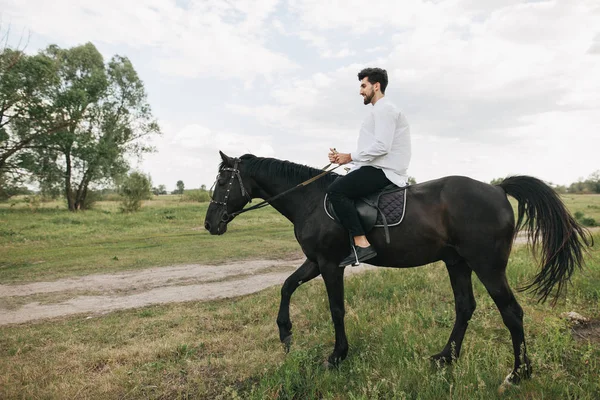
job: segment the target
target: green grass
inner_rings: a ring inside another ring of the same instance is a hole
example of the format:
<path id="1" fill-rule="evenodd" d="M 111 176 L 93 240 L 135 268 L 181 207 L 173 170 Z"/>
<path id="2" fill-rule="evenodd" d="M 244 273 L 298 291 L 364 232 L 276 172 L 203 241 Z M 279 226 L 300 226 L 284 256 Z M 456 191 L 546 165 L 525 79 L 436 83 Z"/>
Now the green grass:
<path id="1" fill-rule="evenodd" d="M 600 389 L 600 344 L 596 341 L 578 341 L 567 322 L 558 316 L 565 311 L 576 311 L 597 321 L 600 317 L 600 249 L 596 245 L 587 272 L 577 274 L 567 299 L 554 308 L 538 304 L 525 294 L 517 294 L 524 309 L 526 338 L 534 372 L 532 379 L 500 396 L 496 390 L 513 363 L 510 337 L 493 302 L 479 282 L 475 281 L 477 309 L 469 326 L 460 359 L 454 366 L 440 369 L 431 365 L 426 358 L 442 349 L 452 328 L 454 313 L 453 297 L 445 268 L 440 264 L 407 270 L 382 269 L 346 278 L 346 326 L 351 352 L 339 369 L 328 371 L 320 366 L 333 348 L 333 331 L 324 284 L 317 280 L 300 287 L 293 297 L 291 312 L 294 325 L 294 343 L 290 353 L 285 355 L 279 343 L 275 321 L 279 298 L 279 288 L 275 287 L 242 298 L 205 303 L 183 303 L 116 312 L 94 318 L 72 317 L 42 323 L 0 327 L 0 398 L 171 399 L 175 398 L 326 399 L 438 399 L 442 398 L 473 399 L 515 398 L 520 399 L 596 399 Z M 535 273 L 532 257 L 522 245 L 512 253 L 509 268 L 509 281 L 514 288 Z"/>
<path id="2" fill-rule="evenodd" d="M 350 347 L 349 357 L 338 370 L 324 371 L 321 365 L 333 348 L 333 330 L 324 285 L 318 279 L 297 289 L 291 308 L 295 339 L 291 352 L 286 356 L 279 343 L 275 321 L 279 299 L 278 286 L 242 298 L 204 303 L 193 302 L 148 307 L 89 318 L 77 316 L 30 324 L 0 327 L 0 398 L 150 399 L 199 398 L 303 399 L 308 398 L 345 399 L 438 399 L 442 398 L 597 399 L 600 392 L 600 346 L 597 335 L 593 341 L 579 340 L 559 314 L 571 310 L 600 321 L 600 249 L 596 244 L 586 272 L 578 272 L 565 300 L 555 308 L 535 303 L 527 294 L 517 295 L 525 311 L 525 333 L 535 377 L 499 397 L 496 389 L 513 364 L 510 337 L 494 304 L 479 282 L 475 282 L 477 309 L 469 326 L 460 360 L 452 367 L 440 369 L 431 366 L 426 358 L 442 349 L 452 328 L 455 304 L 445 268 L 440 264 L 408 270 L 379 270 L 346 279 L 346 324 Z M 0 283 L 42 281 L 61 277 L 183 263 L 217 262 L 248 258 L 278 258 L 299 254 L 290 223 L 270 208 L 242 215 L 231 224 L 229 233 L 220 237 L 209 236 L 202 227 L 207 204 L 180 202 L 175 195 L 148 202 L 139 214 L 119 214 L 116 203 L 101 203 L 96 210 L 73 214 L 63 210 L 63 204 L 45 204 L 34 212 L 23 203 L 0 203 Z M 511 286 L 516 287 L 535 275 L 534 261 L 524 246 L 514 249 L 508 269 Z M 565 196 L 568 208 L 600 220 L 600 196 Z"/>
<path id="3" fill-rule="evenodd" d="M 131 214 L 120 213 L 116 202 L 100 202 L 95 210 L 73 213 L 66 211 L 60 203 L 45 204 L 34 212 L 23 203 L 11 207 L 9 203 L 0 204 L 0 283 L 11 283 L 50 280 L 65 277 L 186 263 L 219 263 L 227 261 L 254 258 L 281 258 L 299 255 L 299 247 L 295 241 L 291 223 L 270 207 L 241 215 L 229 227 L 228 234 L 221 236 L 211 236 L 203 226 L 208 203 L 179 202 L 179 196 L 162 196 L 157 200 L 146 202 L 140 212 Z"/>

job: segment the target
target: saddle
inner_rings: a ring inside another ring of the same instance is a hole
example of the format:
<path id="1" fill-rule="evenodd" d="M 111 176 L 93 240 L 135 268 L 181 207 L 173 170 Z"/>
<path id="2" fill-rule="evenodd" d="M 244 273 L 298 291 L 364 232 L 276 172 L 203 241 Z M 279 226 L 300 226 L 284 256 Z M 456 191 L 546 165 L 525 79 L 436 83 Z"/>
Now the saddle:
<path id="1" fill-rule="evenodd" d="M 355 200 L 355 206 L 359 215 L 360 220 L 365 232 L 369 232 L 372 228 L 384 228 L 386 243 L 390 243 L 389 231 L 388 226 L 398 226 L 403 220 L 406 204 L 406 187 L 399 187 L 393 184 L 390 184 L 382 189 L 367 196 Z M 324 200 L 324 208 L 327 215 L 333 220 L 339 223 L 341 223 L 329 199 L 327 193 Z"/>

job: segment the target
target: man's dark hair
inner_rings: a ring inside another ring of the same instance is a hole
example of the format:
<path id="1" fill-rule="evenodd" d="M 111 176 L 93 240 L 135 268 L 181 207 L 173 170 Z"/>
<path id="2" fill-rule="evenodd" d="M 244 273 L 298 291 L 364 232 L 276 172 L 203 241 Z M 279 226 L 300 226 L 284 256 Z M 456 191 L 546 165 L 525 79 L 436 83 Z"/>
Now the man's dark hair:
<path id="1" fill-rule="evenodd" d="M 379 68 L 365 68 L 358 73 L 358 78 L 360 82 L 367 76 L 370 84 L 380 83 L 381 94 L 384 94 L 388 83 L 388 78 L 387 71 L 383 69 Z"/>

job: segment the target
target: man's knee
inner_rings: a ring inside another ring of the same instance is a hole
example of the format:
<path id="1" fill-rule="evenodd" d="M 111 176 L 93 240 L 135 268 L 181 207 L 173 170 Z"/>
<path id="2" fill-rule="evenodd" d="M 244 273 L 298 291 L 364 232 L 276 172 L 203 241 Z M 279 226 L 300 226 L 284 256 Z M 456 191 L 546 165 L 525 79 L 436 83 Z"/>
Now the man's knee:
<path id="1" fill-rule="evenodd" d="M 346 195 L 341 192 L 333 190 L 334 191 L 328 191 L 329 200 L 331 201 L 334 206 L 340 204 L 346 203 L 350 200 Z"/>

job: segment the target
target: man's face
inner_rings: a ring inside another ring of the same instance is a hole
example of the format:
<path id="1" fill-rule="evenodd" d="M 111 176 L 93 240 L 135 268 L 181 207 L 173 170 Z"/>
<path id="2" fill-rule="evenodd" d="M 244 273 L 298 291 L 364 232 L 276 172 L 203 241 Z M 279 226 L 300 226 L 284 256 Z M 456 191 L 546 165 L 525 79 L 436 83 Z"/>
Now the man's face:
<path id="1" fill-rule="evenodd" d="M 373 98 L 375 93 L 374 86 L 368 81 L 368 77 L 366 77 L 361 80 L 360 91 L 360 95 L 363 96 L 365 105 L 370 104 Z"/>

